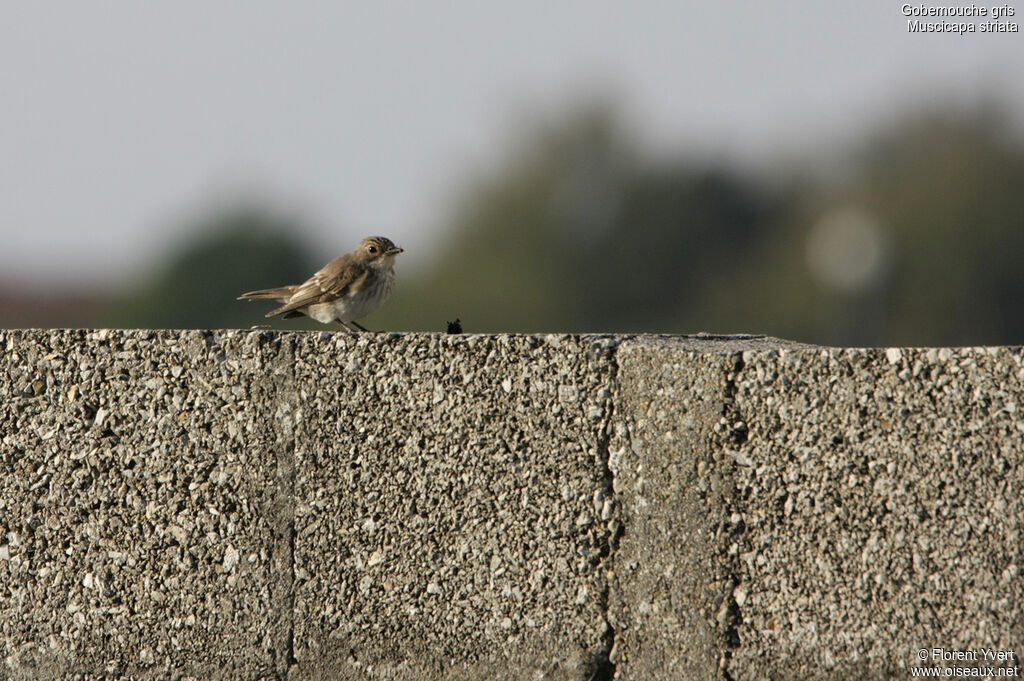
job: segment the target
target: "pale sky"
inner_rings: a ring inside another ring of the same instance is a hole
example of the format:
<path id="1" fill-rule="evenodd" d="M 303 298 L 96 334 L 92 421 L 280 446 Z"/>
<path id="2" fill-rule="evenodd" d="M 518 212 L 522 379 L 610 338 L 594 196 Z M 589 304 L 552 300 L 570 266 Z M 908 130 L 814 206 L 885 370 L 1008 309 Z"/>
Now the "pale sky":
<path id="1" fill-rule="evenodd" d="M 630 124 L 652 148 L 714 156 L 740 163 L 762 163 L 792 148 L 832 148 L 920 103 L 935 101 L 965 106 L 995 96 L 1024 112 L 1024 44 L 1020 34 L 912 34 L 899 2 L 797 1 L 666 2 L 662 0 L 486 3 L 464 0 L 445 2 L 185 2 L 170 3 L 92 2 L 6 3 L 0 25 L 0 283 L 16 280 L 123 284 L 143 274 L 185 236 L 174 231 L 188 216 L 241 196 L 308 218 L 328 260 L 367 234 L 385 234 L 406 247 L 408 257 L 425 252 L 461 187 L 476 172 L 497 162 L 523 115 L 557 111 L 593 91 L 613 95 Z M 1024 24 L 1024 5 L 1009 21 Z"/>

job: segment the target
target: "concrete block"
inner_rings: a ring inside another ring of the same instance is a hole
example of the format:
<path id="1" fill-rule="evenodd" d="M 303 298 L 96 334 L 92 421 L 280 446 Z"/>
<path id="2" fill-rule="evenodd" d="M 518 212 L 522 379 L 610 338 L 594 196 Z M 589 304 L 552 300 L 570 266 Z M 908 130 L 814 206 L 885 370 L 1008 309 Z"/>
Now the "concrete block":
<path id="1" fill-rule="evenodd" d="M 727 556 L 734 531 L 729 519 L 734 511 L 733 459 L 725 452 L 731 437 L 731 387 L 740 354 L 746 350 L 768 351 L 797 344 L 759 337 L 726 340 L 647 336 L 622 342 L 616 355 L 618 387 L 609 451 L 609 464 L 625 530 L 615 554 L 609 616 L 616 635 L 611 657 L 619 679 L 722 679 L 735 641 L 734 615 L 728 598 L 734 585 Z"/>
<path id="2" fill-rule="evenodd" d="M 1024 423 L 1018 411 L 1024 380 L 1020 349 L 908 350 L 830 350 L 770 341 L 705 344 L 696 353 L 690 341 L 641 339 L 622 343 L 617 354 L 619 389 L 609 450 L 615 488 L 626 530 L 615 554 L 609 618 L 616 632 L 612 657 L 618 679 L 904 678 L 913 666 L 934 666 L 931 649 L 1020 652 L 1024 638 L 1021 523 L 1024 482 Z"/>
<path id="3" fill-rule="evenodd" d="M 300 388 L 295 457 L 295 666 L 291 678 L 456 679 L 509 678 L 586 679 L 608 671 L 606 659 L 612 636 L 604 616 L 607 604 L 606 564 L 614 531 L 610 476 L 606 468 L 606 431 L 611 409 L 614 345 L 606 338 L 560 336 L 322 335 L 303 336 L 296 347 L 296 383 Z"/>
<path id="4" fill-rule="evenodd" d="M 287 364 L 276 339 L 256 334 L 208 334 L 201 332 L 54 331 L 0 331 L 0 425 L 0 678 L 27 679 L 72 678 L 262 678 L 286 670 L 291 621 L 285 605 L 290 574 L 278 465 L 284 429 L 276 408 L 277 385 Z"/>
<path id="5" fill-rule="evenodd" d="M 842 350 L 817 348 L 760 337 L 444 336 L 421 334 L 30 330 L 0 334 L 0 679 L 112 678 L 239 679 L 609 679 L 905 678 L 914 666 L 935 667 L 932 650 L 1014 653 L 1014 659 L 957 661 L 1017 670 L 1024 645 L 1023 517 L 1024 364 L 1020 348 Z"/>
<path id="6" fill-rule="evenodd" d="M 1024 406 L 1024 364 L 1020 348 L 825 350 L 745 354 L 735 382 L 735 414 L 746 426 L 746 439 L 735 449 L 750 464 L 735 466 L 736 495 L 742 501 L 736 547 L 728 557 L 735 575 L 734 599 L 740 616 L 736 628 L 740 643 L 730 660 L 734 679 L 764 678 L 770 670 L 786 669 L 793 678 L 906 678 L 914 666 L 942 666 L 931 650 L 1024 652 L 1024 544 L 1021 533 L 1024 516 L 1024 423 L 1017 404 Z M 957 666 L 989 666 L 980 658 Z"/>

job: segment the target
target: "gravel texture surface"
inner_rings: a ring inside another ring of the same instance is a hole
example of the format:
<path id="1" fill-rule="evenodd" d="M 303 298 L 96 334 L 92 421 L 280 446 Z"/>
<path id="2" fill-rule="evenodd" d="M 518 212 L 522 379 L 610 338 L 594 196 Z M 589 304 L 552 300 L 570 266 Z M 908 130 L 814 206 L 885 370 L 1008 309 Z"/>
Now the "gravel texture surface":
<path id="1" fill-rule="evenodd" d="M 1020 348 L 827 350 L 761 337 L 499 336 L 226 331 L 0 330 L 0 679 L 525 679 L 599 681 L 615 679 L 907 678 L 920 649 L 1013 651 L 1016 661 L 976 663 L 1017 666 L 1024 651 L 1024 506 L 1024 362 Z"/>
<path id="2" fill-rule="evenodd" d="M 285 615 L 287 548 L 282 532 L 277 468 L 283 430 L 275 404 L 284 365 L 274 343 L 259 334 L 207 334 L 200 332 L 120 332 L 102 331 L 1 331 L 0 406 L 0 678 L 61 678 L 73 673 L 113 676 L 204 676 L 212 669 L 225 677 L 258 678 L 286 668 L 288 619 Z"/>
<path id="3" fill-rule="evenodd" d="M 600 337 L 311 335 L 300 338 L 296 350 L 296 384 L 302 386 L 295 457 L 295 634 L 296 678 L 335 678 L 339 672 L 362 671 L 376 678 L 505 677 L 582 678 L 610 648 L 610 632 L 604 617 L 607 599 L 605 572 L 614 524 L 614 507 L 606 465 L 605 433 L 611 409 L 613 342 Z"/>
<path id="4" fill-rule="evenodd" d="M 728 344 L 695 352 L 684 342 L 623 343 L 617 354 L 619 389 L 609 457 L 626 532 L 617 548 L 609 618 L 616 630 L 612 660 L 623 679 L 908 678 L 913 666 L 936 666 L 931 650 L 974 651 L 979 659 L 946 663 L 959 667 L 1017 666 L 1024 649 L 1024 595 L 1022 530 L 1024 479 L 1024 366 L 1021 348 L 852 350 L 794 347 L 765 351 Z M 984 661 L 984 650 L 1014 652 L 1017 661 Z"/>

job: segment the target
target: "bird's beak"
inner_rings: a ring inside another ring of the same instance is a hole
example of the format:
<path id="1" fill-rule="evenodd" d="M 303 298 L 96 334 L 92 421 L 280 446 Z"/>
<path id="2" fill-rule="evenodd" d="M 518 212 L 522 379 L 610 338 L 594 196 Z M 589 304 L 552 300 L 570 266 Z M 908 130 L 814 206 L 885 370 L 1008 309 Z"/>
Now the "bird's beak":
<path id="1" fill-rule="evenodd" d="M 386 255 L 396 255 L 401 253 L 404 252 L 404 249 L 397 247 L 396 247 L 389 249 L 386 253 Z"/>

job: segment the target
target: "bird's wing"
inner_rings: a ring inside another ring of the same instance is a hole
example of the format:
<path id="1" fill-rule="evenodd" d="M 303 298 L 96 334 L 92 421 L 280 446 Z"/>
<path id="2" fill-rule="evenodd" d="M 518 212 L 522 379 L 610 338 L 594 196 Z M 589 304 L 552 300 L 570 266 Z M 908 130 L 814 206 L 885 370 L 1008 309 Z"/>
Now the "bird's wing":
<path id="1" fill-rule="evenodd" d="M 353 260 L 346 255 L 334 260 L 317 272 L 307 281 L 297 286 L 286 304 L 269 312 L 268 317 L 293 311 L 315 304 L 333 301 L 345 295 L 351 290 L 358 290 L 364 283 L 370 271 L 367 267 Z"/>

